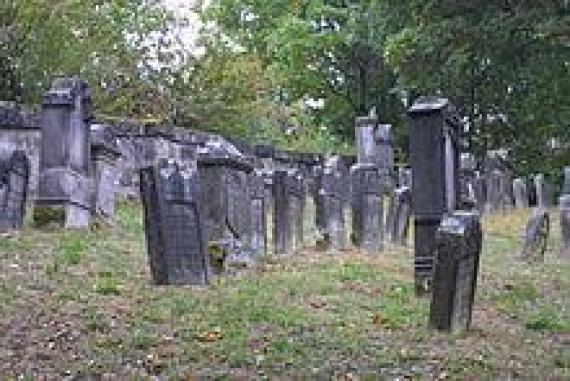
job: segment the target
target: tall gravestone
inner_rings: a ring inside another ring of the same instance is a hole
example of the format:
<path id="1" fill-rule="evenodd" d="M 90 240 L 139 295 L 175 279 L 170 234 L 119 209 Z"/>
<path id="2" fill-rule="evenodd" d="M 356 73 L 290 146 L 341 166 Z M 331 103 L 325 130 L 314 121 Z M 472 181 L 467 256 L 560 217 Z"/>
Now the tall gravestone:
<path id="1" fill-rule="evenodd" d="M 157 164 L 141 169 L 141 193 L 144 209 L 144 217 L 147 246 L 151 271 L 154 283 L 161 285 L 172 284 L 188 284 L 203 285 L 208 283 L 209 273 L 209 263 L 206 254 L 203 224 L 200 205 L 199 180 L 196 172 L 175 161 L 162 159 Z"/>
<path id="2" fill-rule="evenodd" d="M 90 138 L 89 121 L 91 117 L 91 101 L 89 88 L 86 83 L 78 78 L 61 78 L 54 81 L 51 89 L 45 93 L 42 105 L 42 131 L 40 163 L 39 193 L 34 212 L 34 218 L 37 223 L 50 222 L 56 222 L 68 228 L 84 228 L 89 226 L 91 210 L 90 148 Z"/>
<path id="3" fill-rule="evenodd" d="M 273 212 L 273 234 L 274 254 L 290 254 L 292 250 L 291 235 L 293 234 L 291 216 L 289 209 L 288 174 L 287 170 L 276 170 L 273 174 L 273 201 L 274 205 Z"/>
<path id="4" fill-rule="evenodd" d="M 537 174 L 534 178 L 534 183 L 536 191 L 536 196 L 537 206 L 540 207 L 547 208 L 551 206 L 551 203 L 550 196 L 551 198 L 549 186 L 544 175 L 542 174 Z"/>
<path id="5" fill-rule="evenodd" d="M 351 169 L 352 193 L 352 241 L 356 246 L 369 253 L 374 253 L 382 250 L 383 237 L 382 220 L 381 188 L 379 174 L 376 166 L 369 164 L 356 164 Z"/>
<path id="6" fill-rule="evenodd" d="M 570 166 L 564 168 L 564 182 L 562 191 L 561 195 L 559 199 L 560 217 L 561 234 L 562 244 L 562 253 L 566 255 L 566 256 L 570 256 Z"/>
<path id="7" fill-rule="evenodd" d="M 30 172 L 30 164 L 28 159 L 24 152 L 18 150 L 13 152 L 9 158 L 0 163 L 0 230 L 5 230 L 20 229 L 23 225 Z"/>
<path id="8" fill-rule="evenodd" d="M 116 138 L 110 126 L 98 124 L 91 125 L 91 151 L 93 182 L 94 187 L 93 192 L 93 212 L 107 222 L 112 222 L 114 217 L 115 205 L 115 196 L 119 173 L 118 172 L 117 163 L 120 153 L 116 144 Z"/>
<path id="9" fill-rule="evenodd" d="M 537 260 L 542 261 L 547 248 L 548 237 L 550 230 L 550 220 L 548 212 L 545 208 L 538 207 L 533 209 L 533 211 L 527 223 L 523 238 L 522 258 L 531 261 L 535 261 Z"/>
<path id="10" fill-rule="evenodd" d="M 410 155 L 413 175 L 412 188 L 415 233 L 414 238 L 415 260 L 414 258 L 416 291 L 420 294 L 429 290 L 433 274 L 433 266 L 436 244 L 436 233 L 444 213 L 455 210 L 459 196 L 458 155 L 458 142 L 461 131 L 461 125 L 454 108 L 447 99 L 428 97 L 420 97 L 408 111 L 410 122 Z"/>
<path id="11" fill-rule="evenodd" d="M 377 117 L 360 117 L 356 119 L 355 134 L 356 138 L 357 156 L 358 163 L 369 164 L 373 164 L 377 163 L 377 149 L 376 145 L 375 132 L 377 124 Z"/>
<path id="12" fill-rule="evenodd" d="M 478 274 L 479 261 L 482 245 L 482 231 L 478 212 L 468 211 L 456 211 L 444 217 L 437 232 L 436 241 L 437 262 L 435 268 L 429 323 L 430 327 L 440 330 L 456 332 L 466 330 L 470 326 Z"/>

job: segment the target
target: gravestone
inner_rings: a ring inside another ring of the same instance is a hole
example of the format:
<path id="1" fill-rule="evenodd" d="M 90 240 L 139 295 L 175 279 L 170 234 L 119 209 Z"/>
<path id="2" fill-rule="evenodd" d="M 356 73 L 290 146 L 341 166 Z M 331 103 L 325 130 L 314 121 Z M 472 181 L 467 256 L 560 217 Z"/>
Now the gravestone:
<path id="1" fill-rule="evenodd" d="M 486 182 L 485 177 L 481 175 L 480 171 L 475 171 L 475 177 L 473 182 L 474 194 L 475 194 L 476 206 L 480 213 L 484 212 L 486 201 Z"/>
<path id="2" fill-rule="evenodd" d="M 30 164 L 28 159 L 23 151 L 14 151 L 8 159 L 0 162 L 0 230 L 5 230 L 20 229 L 23 225 L 26 207 L 26 202 L 29 178 L 30 174 Z"/>
<path id="3" fill-rule="evenodd" d="M 436 247 L 437 255 L 433 284 L 433 290 L 430 308 L 429 326 L 440 331 L 460 332 L 468 329 L 470 325 L 476 288 L 480 256 L 482 245 L 482 231 L 478 212 L 472 211 L 456 211 L 444 217 L 437 231 Z"/>
<path id="4" fill-rule="evenodd" d="M 249 190 L 251 206 L 250 217 L 251 215 L 251 247 L 255 256 L 262 256 L 266 254 L 267 237 L 266 236 L 265 199 L 265 182 L 262 171 L 257 170 L 250 173 L 249 178 Z"/>
<path id="5" fill-rule="evenodd" d="M 144 208 L 144 219 L 147 247 L 152 277 L 155 284 L 161 285 L 176 284 L 204 285 L 208 283 L 209 273 L 209 265 L 206 253 L 203 225 L 200 205 L 199 180 L 196 172 L 175 161 L 163 159 L 156 164 L 142 169 L 140 183 L 142 200 Z"/>
<path id="6" fill-rule="evenodd" d="M 522 258 L 524 259 L 533 261 L 538 260 L 543 260 L 545 252 L 547 248 L 547 244 L 550 226 L 550 221 L 548 211 L 544 208 L 534 208 L 525 229 L 523 240 Z"/>
<path id="7" fill-rule="evenodd" d="M 90 147 L 90 140 L 89 121 L 91 117 L 91 101 L 89 88 L 86 83 L 78 78 L 61 78 L 54 81 L 51 89 L 45 93 L 42 105 L 42 132 L 40 162 L 39 192 L 33 219 L 38 223 L 56 222 L 68 228 L 84 228 L 89 226 L 91 210 Z"/>
<path id="8" fill-rule="evenodd" d="M 500 171 L 495 168 L 486 174 L 486 193 L 487 197 L 486 210 L 487 213 L 493 213 L 498 211 L 501 207 L 501 177 L 502 175 Z"/>
<path id="9" fill-rule="evenodd" d="M 416 292 L 420 294 L 429 291 L 433 272 L 433 264 L 436 245 L 435 236 L 443 215 L 456 209 L 459 193 L 458 161 L 459 157 L 458 148 L 461 125 L 454 108 L 447 99 L 428 97 L 420 97 L 408 111 L 410 122 L 410 156 L 413 176 L 412 185 L 412 192 L 415 230 L 414 239 L 415 260 L 414 258 Z"/>
<path id="10" fill-rule="evenodd" d="M 564 167 L 564 182 L 563 186 L 562 193 L 559 199 L 560 215 L 561 236 L 562 242 L 562 253 L 567 256 L 570 256 L 570 167 Z"/>
<path id="11" fill-rule="evenodd" d="M 381 191 L 380 177 L 376 166 L 372 164 L 359 164 L 354 165 L 351 169 L 352 191 L 352 240 L 355 246 L 363 250 L 368 253 L 375 253 L 382 250 L 383 242 Z"/>
<path id="12" fill-rule="evenodd" d="M 356 119 L 356 126 L 355 130 L 357 151 L 357 157 L 358 163 L 367 164 L 372 164 L 377 163 L 377 151 L 375 137 L 375 131 L 377 124 L 377 117 L 360 117 Z"/>
<path id="13" fill-rule="evenodd" d="M 520 178 L 513 179 L 513 187 L 514 203 L 515 207 L 519 209 L 528 207 L 528 197 L 526 185 L 524 179 Z"/>
<path id="14" fill-rule="evenodd" d="M 536 191 L 536 201 L 538 207 L 547 208 L 551 206 L 550 193 L 549 186 L 543 174 L 538 174 L 534 176 L 534 183 Z"/>
<path id="15" fill-rule="evenodd" d="M 274 254 L 282 254 L 280 255 L 291 253 L 292 249 L 291 240 L 292 221 L 290 221 L 289 203 L 288 184 L 288 174 L 286 170 L 276 170 L 273 174 L 273 200 L 274 204 L 273 213 L 273 234 Z"/>
<path id="16" fill-rule="evenodd" d="M 248 189 L 248 175 L 253 169 L 252 163 L 238 153 L 228 150 L 221 145 L 213 144 L 200 152 L 197 165 L 200 182 L 200 203 L 203 213 L 204 228 L 208 255 L 216 259 L 216 266 L 212 266 L 214 271 L 226 270 L 229 266 L 238 267 L 251 265 L 253 254 L 250 246 L 251 240 L 251 202 Z"/>
<path id="17" fill-rule="evenodd" d="M 398 187 L 394 193 L 394 218 L 390 236 L 393 243 L 400 245 L 406 245 L 407 241 L 412 210 L 411 190 L 407 187 Z"/>
<path id="18" fill-rule="evenodd" d="M 401 187 L 407 187 L 411 189 L 412 187 L 412 172 L 410 168 L 400 167 L 398 169 L 398 186 Z"/>
<path id="19" fill-rule="evenodd" d="M 344 196 L 347 185 L 344 181 L 342 173 L 331 166 L 324 166 L 322 173 L 321 182 L 319 192 L 320 202 L 322 202 L 322 211 L 321 222 L 323 226 L 322 235 L 323 246 L 333 252 L 346 249 L 345 213 L 344 212 Z"/>
<path id="20" fill-rule="evenodd" d="M 288 200 L 290 217 L 289 220 L 292 224 L 290 231 L 291 245 L 291 250 L 295 252 L 302 249 L 304 240 L 303 233 L 303 216 L 305 204 L 305 193 L 303 177 L 299 170 L 289 170 L 287 178 Z"/>
<path id="21" fill-rule="evenodd" d="M 120 155 L 116 142 L 116 137 L 109 125 L 95 124 L 91 126 L 91 151 L 93 182 L 94 187 L 93 192 L 93 212 L 107 222 L 111 222 L 114 219 L 116 186 L 118 182 L 118 175 L 117 160 Z"/>

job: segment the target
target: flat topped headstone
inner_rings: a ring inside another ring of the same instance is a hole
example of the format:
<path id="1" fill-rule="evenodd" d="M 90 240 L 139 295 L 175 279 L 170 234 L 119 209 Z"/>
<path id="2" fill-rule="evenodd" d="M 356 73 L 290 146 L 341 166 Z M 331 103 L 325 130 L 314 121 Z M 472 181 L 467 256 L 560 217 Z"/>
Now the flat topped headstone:
<path id="1" fill-rule="evenodd" d="M 175 161 L 162 159 L 155 165 L 141 169 L 141 192 L 144 209 L 144 216 L 146 239 L 150 265 L 154 283 L 161 285 L 166 284 L 191 284 L 202 285 L 208 283 L 209 263 L 206 256 L 202 218 L 200 214 L 199 199 L 199 180 L 196 172 Z"/>
<path id="2" fill-rule="evenodd" d="M 20 229 L 23 225 L 27 195 L 30 170 L 30 165 L 29 160 L 23 151 L 17 151 L 13 152 L 9 158 L 0 162 L 0 230 Z"/>
<path id="3" fill-rule="evenodd" d="M 430 310 L 429 326 L 435 329 L 454 332 L 467 330 L 470 326 L 479 266 L 479 261 L 482 245 L 482 231 L 478 212 L 470 211 L 457 211 L 444 217 L 437 231 L 436 238 L 436 253 L 437 257 L 432 288 L 433 289 Z"/>

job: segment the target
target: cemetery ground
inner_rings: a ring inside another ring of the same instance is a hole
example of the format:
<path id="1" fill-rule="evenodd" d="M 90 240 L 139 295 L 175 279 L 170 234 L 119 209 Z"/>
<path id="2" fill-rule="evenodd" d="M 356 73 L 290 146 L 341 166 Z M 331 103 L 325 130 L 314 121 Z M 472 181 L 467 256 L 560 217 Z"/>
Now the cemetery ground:
<path id="1" fill-rule="evenodd" d="M 0 374 L 2 379 L 87 379 L 139 379 L 158 375 L 165 379 L 184 379 L 204 375 L 235 379 L 263 377 L 274 378 L 333 376 L 342 379 L 373 379 L 379 374 L 387 378 L 479 379 L 484 378 L 570 379 L 570 260 L 558 258 L 559 230 L 556 211 L 552 210 L 553 221 L 549 248 L 544 263 L 526 263 L 515 258 L 529 211 L 517 211 L 484 217 L 484 244 L 472 328 L 467 334 L 449 335 L 427 330 L 429 300 L 414 297 L 412 248 L 388 248 L 374 257 L 350 252 L 337 256 L 310 250 L 291 256 L 271 258 L 238 275 L 214 278 L 210 287 L 158 287 L 151 284 L 139 205 L 127 202 L 118 209 L 116 227 L 97 226 L 89 232 L 26 228 L 21 232 L 5 233 L 0 240 Z"/>

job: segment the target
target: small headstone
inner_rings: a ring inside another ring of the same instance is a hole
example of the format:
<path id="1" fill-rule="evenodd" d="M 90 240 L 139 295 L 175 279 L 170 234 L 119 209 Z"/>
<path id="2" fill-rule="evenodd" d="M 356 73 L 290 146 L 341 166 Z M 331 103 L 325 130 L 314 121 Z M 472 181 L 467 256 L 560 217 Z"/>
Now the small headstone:
<path id="1" fill-rule="evenodd" d="M 544 208 L 535 208 L 526 226 L 524 235 L 522 255 L 523 259 L 534 261 L 535 260 L 543 260 L 545 252 L 547 248 L 547 244 L 550 226 L 550 221 L 548 211 Z"/>
<path id="2" fill-rule="evenodd" d="M 559 199 L 560 215 L 561 236 L 562 242 L 562 253 L 567 256 L 570 256 L 570 167 L 565 167 L 564 172 L 564 183 L 562 191 L 562 194 Z"/>
<path id="3" fill-rule="evenodd" d="M 144 217 L 147 246 L 151 271 L 154 283 L 161 285 L 174 284 L 186 284 L 203 285 L 208 283 L 209 273 L 209 263 L 206 254 L 202 218 L 200 214 L 199 195 L 199 180 L 196 172 L 174 161 L 160 160 L 158 164 L 141 169 L 141 193 L 144 209 Z"/>
<path id="4" fill-rule="evenodd" d="M 429 326 L 440 331 L 460 332 L 468 329 L 470 325 L 476 288 L 480 256 L 482 245 L 482 231 L 478 212 L 468 211 L 456 211 L 443 218 L 437 232 L 437 259 L 435 267 L 432 298 L 430 308 Z"/>
<path id="5" fill-rule="evenodd" d="M 377 168 L 371 164 L 356 164 L 351 168 L 352 190 L 352 240 L 355 246 L 360 248 L 368 253 L 375 253 L 382 250 L 383 243 L 382 212 L 380 178 Z"/>
<path id="6" fill-rule="evenodd" d="M 25 213 L 27 193 L 30 171 L 30 164 L 28 159 L 23 151 L 14 151 L 9 159 L 0 163 L 0 230 L 5 230 L 20 229 L 23 225 Z"/>
<path id="7" fill-rule="evenodd" d="M 528 197 L 526 185 L 524 179 L 517 178 L 513 180 L 513 187 L 514 201 L 515 207 L 519 209 L 528 207 Z"/>
<path id="8" fill-rule="evenodd" d="M 391 239 L 394 244 L 402 245 L 406 245 L 407 241 L 412 210 L 411 199 L 411 190 L 407 187 L 398 187 L 394 193 L 394 219 L 391 234 Z"/>
<path id="9" fill-rule="evenodd" d="M 115 203 L 115 193 L 118 180 L 118 175 L 117 160 L 120 155 L 116 142 L 116 137 L 109 126 L 96 124 L 91 126 L 91 151 L 93 182 L 94 187 L 93 196 L 93 212 L 107 222 L 112 222 L 114 217 Z"/>
<path id="10" fill-rule="evenodd" d="M 267 251 L 266 247 L 267 243 L 266 231 L 265 204 L 265 187 L 263 174 L 259 171 L 255 171 L 249 174 L 249 190 L 250 194 L 251 210 L 250 214 L 251 218 L 251 248 L 255 256 L 264 256 Z"/>

